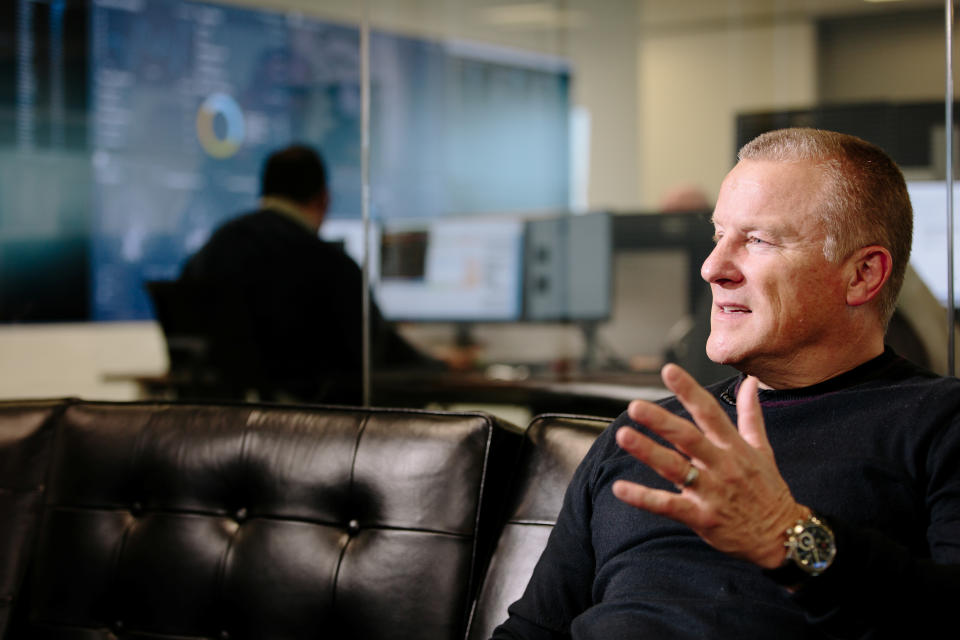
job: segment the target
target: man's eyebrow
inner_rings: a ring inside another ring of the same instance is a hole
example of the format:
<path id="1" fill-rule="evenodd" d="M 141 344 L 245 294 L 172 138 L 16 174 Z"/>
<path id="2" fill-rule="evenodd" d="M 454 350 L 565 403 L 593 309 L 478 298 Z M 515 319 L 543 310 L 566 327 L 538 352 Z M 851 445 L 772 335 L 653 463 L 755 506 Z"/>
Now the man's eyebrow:
<path id="1" fill-rule="evenodd" d="M 789 224 L 777 223 L 769 224 L 758 223 L 742 226 L 734 226 L 732 230 L 728 228 L 727 231 L 731 232 L 747 234 L 759 232 L 775 240 L 791 240 L 800 236 L 793 228 L 792 230 Z M 718 239 L 717 230 L 717 222 L 712 215 L 710 221 L 715 230 L 713 237 L 714 242 Z"/>

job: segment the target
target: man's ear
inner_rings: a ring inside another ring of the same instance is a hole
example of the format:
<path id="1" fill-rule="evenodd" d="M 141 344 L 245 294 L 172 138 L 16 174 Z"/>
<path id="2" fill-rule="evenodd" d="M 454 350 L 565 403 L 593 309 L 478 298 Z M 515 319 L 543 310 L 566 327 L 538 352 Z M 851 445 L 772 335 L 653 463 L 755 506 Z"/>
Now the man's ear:
<path id="1" fill-rule="evenodd" d="M 892 270 L 892 257 L 888 249 L 878 245 L 872 245 L 863 248 L 854 253 L 848 260 L 849 272 L 846 295 L 847 304 L 851 306 L 860 306 L 874 299 L 880 291 L 889 278 Z"/>

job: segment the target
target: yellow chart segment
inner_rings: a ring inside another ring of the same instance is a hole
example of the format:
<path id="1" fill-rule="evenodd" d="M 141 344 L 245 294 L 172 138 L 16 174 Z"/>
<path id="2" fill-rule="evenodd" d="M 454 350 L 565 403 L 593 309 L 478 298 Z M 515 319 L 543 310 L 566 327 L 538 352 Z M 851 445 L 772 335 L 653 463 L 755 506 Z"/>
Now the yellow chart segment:
<path id="1" fill-rule="evenodd" d="M 198 109 L 196 120 L 197 135 L 201 145 L 210 156 L 220 159 L 228 158 L 238 151 L 243 141 L 245 133 L 245 126 L 243 114 L 239 105 L 231 96 L 221 93 L 211 95 L 205 99 Z M 225 127 L 222 136 L 218 135 L 215 126 L 215 122 L 218 115 L 222 117 Z"/>

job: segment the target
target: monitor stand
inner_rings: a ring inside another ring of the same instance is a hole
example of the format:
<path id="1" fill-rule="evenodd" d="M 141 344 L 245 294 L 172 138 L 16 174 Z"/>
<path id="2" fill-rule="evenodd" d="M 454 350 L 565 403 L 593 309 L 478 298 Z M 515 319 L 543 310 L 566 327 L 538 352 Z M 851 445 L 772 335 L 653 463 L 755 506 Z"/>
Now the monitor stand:
<path id="1" fill-rule="evenodd" d="M 596 321 L 583 320 L 577 323 L 583 336 L 584 342 L 584 350 L 580 365 L 581 371 L 587 372 L 594 371 L 599 368 L 598 326 L 600 324 Z"/>
<path id="2" fill-rule="evenodd" d="M 455 329 L 454 344 L 458 347 L 473 347 L 477 345 L 477 343 L 472 334 L 473 323 L 465 322 L 455 323 Z"/>

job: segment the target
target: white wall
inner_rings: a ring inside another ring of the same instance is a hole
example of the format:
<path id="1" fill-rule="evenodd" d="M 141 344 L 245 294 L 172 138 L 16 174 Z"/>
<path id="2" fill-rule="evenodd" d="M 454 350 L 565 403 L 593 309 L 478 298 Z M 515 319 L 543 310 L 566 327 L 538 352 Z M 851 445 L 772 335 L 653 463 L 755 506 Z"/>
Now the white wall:
<path id="1" fill-rule="evenodd" d="M 809 20 L 796 20 L 743 27 L 718 23 L 711 29 L 668 30 L 664 35 L 653 32 L 644 33 L 639 43 L 639 134 L 641 195 L 644 206 L 654 208 L 665 191 L 674 186 L 689 183 L 700 187 L 713 202 L 721 181 L 735 161 L 735 115 L 739 112 L 810 106 L 816 102 L 816 32 Z"/>
<path id="2" fill-rule="evenodd" d="M 162 334 L 155 322 L 137 323 L 108 323 L 17 325 L 0 326 L 0 399 L 21 398 L 45 398 L 74 396 L 92 399 L 128 400 L 137 398 L 137 384 L 128 376 L 163 374 L 167 368 L 167 358 Z"/>

